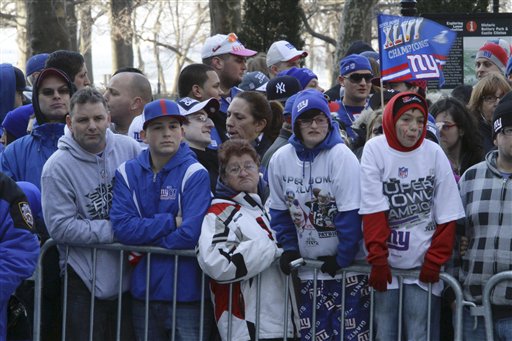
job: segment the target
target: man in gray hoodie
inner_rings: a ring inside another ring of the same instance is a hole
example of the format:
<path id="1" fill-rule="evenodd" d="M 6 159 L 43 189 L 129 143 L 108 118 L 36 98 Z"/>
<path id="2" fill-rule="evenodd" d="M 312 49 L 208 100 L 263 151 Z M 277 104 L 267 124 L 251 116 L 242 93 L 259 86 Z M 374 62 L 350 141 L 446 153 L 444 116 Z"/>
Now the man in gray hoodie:
<path id="1" fill-rule="evenodd" d="M 71 99 L 70 115 L 65 118 L 70 132 L 59 138 L 58 149 L 45 164 L 41 178 L 43 214 L 50 236 L 60 244 L 101 244 L 115 242 L 109 216 L 112 197 L 112 181 L 117 167 L 122 163 L 137 156 L 141 149 L 136 141 L 126 136 L 114 134 L 108 129 L 110 121 L 105 100 L 99 92 L 91 88 L 80 89 Z M 128 280 L 125 269 L 120 268 L 119 252 L 97 250 L 95 260 L 92 249 L 72 246 L 67 254 L 65 247 L 60 245 L 60 263 L 62 273 L 68 272 L 67 301 L 67 324 L 66 337 L 73 340 L 89 340 L 89 322 L 90 302 L 91 292 L 94 288 L 94 322 L 92 339 L 97 340 L 115 339 L 116 328 L 117 296 L 120 285 L 123 292 L 127 290 Z M 132 335 L 131 325 L 122 324 L 121 329 L 121 339 L 130 339 Z M 128 297 L 123 296 L 123 312 L 128 306 Z M 122 321 L 130 323 L 131 318 L 123 316 Z M 119 280 L 122 271 L 124 280 Z"/>

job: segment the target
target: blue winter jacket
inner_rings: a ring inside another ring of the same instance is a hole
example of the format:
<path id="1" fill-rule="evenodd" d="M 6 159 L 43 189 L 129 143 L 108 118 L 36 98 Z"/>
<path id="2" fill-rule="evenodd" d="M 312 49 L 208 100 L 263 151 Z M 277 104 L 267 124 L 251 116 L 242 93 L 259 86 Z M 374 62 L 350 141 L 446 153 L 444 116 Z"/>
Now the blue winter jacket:
<path id="1" fill-rule="evenodd" d="M 22 137 L 13 142 L 6 147 L 1 157 L 1 171 L 16 181 L 25 181 L 33 183 L 40 189 L 41 187 L 40 182 L 42 170 L 44 165 L 48 159 L 57 149 L 57 144 L 59 139 L 64 133 L 64 123 L 46 123 L 35 127 L 30 134 Z"/>
<path id="2" fill-rule="evenodd" d="M 0 172 L 0 341 L 6 340 L 7 305 L 10 297 L 20 283 L 25 279 L 31 276 L 35 268 L 39 254 L 39 243 L 36 237 L 32 232 L 34 231 L 33 220 L 28 202 L 25 196 L 19 187 L 8 177 Z"/>
<path id="3" fill-rule="evenodd" d="M 209 175 L 205 168 L 197 162 L 192 151 L 182 142 L 177 152 L 161 171 L 156 174 L 151 169 L 149 150 L 145 150 L 136 158 L 121 165 L 116 172 L 112 208 L 110 212 L 115 238 L 122 243 L 132 245 L 149 245 L 178 250 L 194 249 L 199 239 L 203 219 L 210 205 L 211 197 Z M 149 296 L 150 300 L 173 301 L 174 256 L 151 254 L 150 292 Z M 201 300 L 201 271 L 195 257 L 179 257 L 177 301 L 186 302 Z M 136 266 L 132 274 L 131 287 L 132 296 L 144 301 L 146 289 L 146 256 Z"/>

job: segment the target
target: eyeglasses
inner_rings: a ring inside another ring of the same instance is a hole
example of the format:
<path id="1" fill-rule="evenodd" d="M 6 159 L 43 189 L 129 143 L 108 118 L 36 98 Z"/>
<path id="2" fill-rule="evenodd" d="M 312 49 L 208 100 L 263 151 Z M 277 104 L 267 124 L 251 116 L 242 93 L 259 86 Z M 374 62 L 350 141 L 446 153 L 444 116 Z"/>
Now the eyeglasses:
<path id="1" fill-rule="evenodd" d="M 498 101 L 503 97 L 501 96 L 497 96 L 489 95 L 487 96 L 483 96 L 483 101 L 487 102 L 488 103 L 494 103 Z"/>
<path id="2" fill-rule="evenodd" d="M 62 88 L 55 89 L 51 88 L 45 88 L 41 89 L 40 94 L 42 94 L 44 96 L 49 97 L 53 96 L 56 91 L 59 95 L 65 95 L 70 94 L 70 89 L 66 87 L 62 87 Z"/>
<path id="3" fill-rule="evenodd" d="M 246 171 L 248 173 L 252 173 L 256 171 L 257 171 L 258 167 L 257 166 L 254 162 L 246 162 L 242 167 L 239 165 L 230 165 L 226 167 L 226 173 L 233 176 L 238 176 L 242 170 L 242 169 Z"/>
<path id="4" fill-rule="evenodd" d="M 512 136 L 512 127 L 506 127 L 501 130 L 501 133 L 506 136 Z"/>
<path id="5" fill-rule="evenodd" d="M 299 124 L 304 127 L 309 127 L 315 122 L 317 126 L 324 126 L 328 125 L 328 118 L 324 115 L 319 115 L 312 118 L 304 119 L 298 119 Z"/>
<path id="6" fill-rule="evenodd" d="M 372 129 L 372 134 L 375 135 L 379 135 L 383 134 L 383 128 L 384 127 L 380 126 L 379 127 Z"/>
<path id="7" fill-rule="evenodd" d="M 372 75 L 374 74 L 368 74 L 352 73 L 351 75 L 347 77 L 352 83 L 360 83 L 363 78 L 367 84 L 368 83 L 369 83 L 374 76 Z"/>
<path id="8" fill-rule="evenodd" d="M 190 115 L 188 118 L 199 122 L 204 123 L 208 121 L 208 116 L 205 114 L 198 114 L 194 115 Z"/>
<path id="9" fill-rule="evenodd" d="M 454 123 L 444 122 L 446 121 L 442 121 L 440 122 L 436 122 L 436 125 L 439 130 L 446 131 L 450 130 L 453 126 L 454 127 L 458 125 Z"/>

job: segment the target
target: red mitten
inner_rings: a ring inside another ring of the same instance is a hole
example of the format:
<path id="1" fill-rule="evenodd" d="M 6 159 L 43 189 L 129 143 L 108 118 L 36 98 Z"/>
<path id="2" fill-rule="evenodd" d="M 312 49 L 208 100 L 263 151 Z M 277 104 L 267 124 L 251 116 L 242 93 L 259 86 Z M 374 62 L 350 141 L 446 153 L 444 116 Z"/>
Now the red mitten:
<path id="1" fill-rule="evenodd" d="M 430 261 L 426 260 L 425 260 L 423 265 L 422 265 L 420 273 L 419 278 L 420 281 L 426 283 L 435 283 L 439 281 L 440 265 L 438 265 Z"/>
<path id="2" fill-rule="evenodd" d="M 379 292 L 383 292 L 387 290 L 387 283 L 392 283 L 392 277 L 389 265 L 386 263 L 382 265 L 372 265 L 371 271 L 369 279 L 369 285 Z"/>

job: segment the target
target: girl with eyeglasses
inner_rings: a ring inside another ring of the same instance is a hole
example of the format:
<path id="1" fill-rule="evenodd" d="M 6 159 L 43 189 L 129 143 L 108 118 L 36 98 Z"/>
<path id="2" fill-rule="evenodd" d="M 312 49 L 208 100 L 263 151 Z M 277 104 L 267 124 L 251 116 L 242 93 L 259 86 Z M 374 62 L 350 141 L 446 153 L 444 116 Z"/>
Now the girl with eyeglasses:
<path id="1" fill-rule="evenodd" d="M 495 148 L 492 136 L 492 127 L 491 125 L 492 115 L 500 99 L 512 89 L 502 74 L 495 72 L 490 72 L 489 74 L 478 81 L 473 90 L 468 106 L 469 110 L 478 121 L 478 128 L 482 136 L 484 152 L 486 153 Z"/>
<path id="2" fill-rule="evenodd" d="M 483 160 L 484 154 L 480 133 L 475 119 L 461 102 L 453 97 L 438 100 L 434 105 L 430 107 L 430 113 L 435 117 L 437 126 L 440 132 L 440 144 L 448 158 L 451 164 L 453 171 L 456 176 L 456 181 L 471 166 Z"/>

